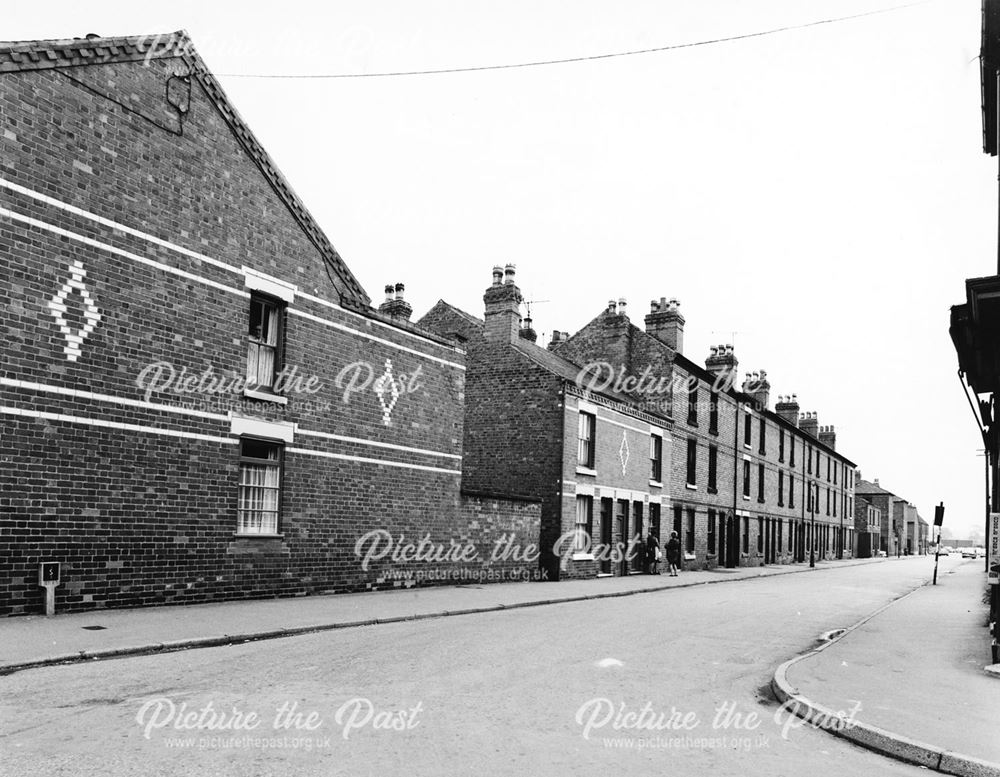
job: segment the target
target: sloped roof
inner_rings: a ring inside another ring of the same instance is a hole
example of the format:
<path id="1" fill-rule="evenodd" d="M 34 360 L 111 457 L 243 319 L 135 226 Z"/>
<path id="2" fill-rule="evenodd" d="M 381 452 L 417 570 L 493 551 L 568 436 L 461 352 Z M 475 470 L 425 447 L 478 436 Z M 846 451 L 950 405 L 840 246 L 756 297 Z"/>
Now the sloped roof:
<path id="1" fill-rule="evenodd" d="M 856 495 L 885 495 L 899 498 L 896 494 L 868 481 L 861 479 L 855 481 L 854 491 Z"/>
<path id="2" fill-rule="evenodd" d="M 85 38 L 12 42 L 0 42 L 0 73 L 34 71 L 128 62 L 148 61 L 154 59 L 177 59 L 183 61 L 227 123 L 234 135 L 255 163 L 339 280 L 344 289 L 338 289 L 343 302 L 352 302 L 366 306 L 371 305 L 369 297 L 320 227 L 231 103 L 218 82 L 196 51 L 186 31 L 181 30 L 171 33 L 122 37 L 104 37 L 89 35 Z"/>
<path id="3" fill-rule="evenodd" d="M 562 379 L 575 384 L 583 368 L 575 363 L 527 339 L 519 338 L 510 344 L 517 351 L 543 369 Z M 463 310 L 440 299 L 434 308 L 445 307 L 460 316 L 471 324 L 481 329 L 485 329 L 485 322 L 475 317 Z M 627 406 L 634 406 L 635 398 L 608 389 L 592 392 Z M 635 410 L 663 421 L 670 421 L 668 417 L 645 410 Z"/>

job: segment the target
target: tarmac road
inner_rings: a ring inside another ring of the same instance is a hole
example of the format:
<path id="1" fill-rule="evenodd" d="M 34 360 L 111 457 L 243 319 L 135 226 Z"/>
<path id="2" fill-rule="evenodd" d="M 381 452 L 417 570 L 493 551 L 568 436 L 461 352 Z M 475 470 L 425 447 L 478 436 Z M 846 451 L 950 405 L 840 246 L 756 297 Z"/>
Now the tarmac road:
<path id="1" fill-rule="evenodd" d="M 919 768 L 889 760 L 789 718 L 770 697 L 767 686 L 778 663 L 813 646 L 821 633 L 850 624 L 930 578 L 933 558 L 905 560 L 543 607 L 342 630 L 235 646 L 28 670 L 0 678 L 0 774 L 21 777 L 40 775 L 282 775 L 745 775 L 917 775 Z M 886 688 L 872 688 L 853 713 L 862 721 L 866 705 L 882 704 L 898 674 L 886 672 Z M 942 558 L 942 569 L 961 562 Z"/>

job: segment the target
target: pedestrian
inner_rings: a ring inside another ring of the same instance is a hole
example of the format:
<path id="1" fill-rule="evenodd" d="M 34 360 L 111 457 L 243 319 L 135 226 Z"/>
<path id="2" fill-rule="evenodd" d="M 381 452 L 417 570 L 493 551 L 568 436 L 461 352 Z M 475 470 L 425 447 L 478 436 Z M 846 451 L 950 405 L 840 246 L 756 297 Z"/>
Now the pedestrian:
<path id="1" fill-rule="evenodd" d="M 680 562 L 680 544 L 677 531 L 672 531 L 669 539 L 666 545 L 666 558 L 670 576 L 677 576 Z"/>
<path id="2" fill-rule="evenodd" d="M 646 568 L 647 574 L 660 574 L 659 569 L 659 556 L 660 552 L 658 539 L 651 526 L 646 541 Z"/>

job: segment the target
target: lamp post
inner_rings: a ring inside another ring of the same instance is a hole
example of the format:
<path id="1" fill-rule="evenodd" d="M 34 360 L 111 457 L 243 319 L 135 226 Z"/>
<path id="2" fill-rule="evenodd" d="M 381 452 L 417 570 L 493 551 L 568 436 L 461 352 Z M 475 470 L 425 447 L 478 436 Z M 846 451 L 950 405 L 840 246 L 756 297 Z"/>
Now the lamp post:
<path id="1" fill-rule="evenodd" d="M 816 537 L 815 520 L 816 502 L 818 499 L 818 486 L 816 486 L 816 492 L 814 496 L 813 487 L 815 484 L 809 483 L 809 490 L 810 494 L 809 499 L 809 503 L 811 519 L 810 538 L 809 546 L 810 552 L 810 568 L 815 568 L 815 557 Z"/>

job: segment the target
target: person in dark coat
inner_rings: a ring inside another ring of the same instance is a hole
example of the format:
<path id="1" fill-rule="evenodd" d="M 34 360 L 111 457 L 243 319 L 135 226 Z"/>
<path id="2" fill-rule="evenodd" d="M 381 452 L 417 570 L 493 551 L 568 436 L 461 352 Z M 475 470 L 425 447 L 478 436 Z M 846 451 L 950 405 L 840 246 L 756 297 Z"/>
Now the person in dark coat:
<path id="1" fill-rule="evenodd" d="M 670 537 L 666 545 L 666 558 L 669 569 L 669 576 L 677 576 L 681 558 L 680 560 L 681 547 L 677 531 L 672 531 Z"/>
<path id="2" fill-rule="evenodd" d="M 659 542 L 651 526 L 646 541 L 646 570 L 647 574 L 660 574 L 658 566 L 659 562 L 658 556 L 659 552 Z"/>

